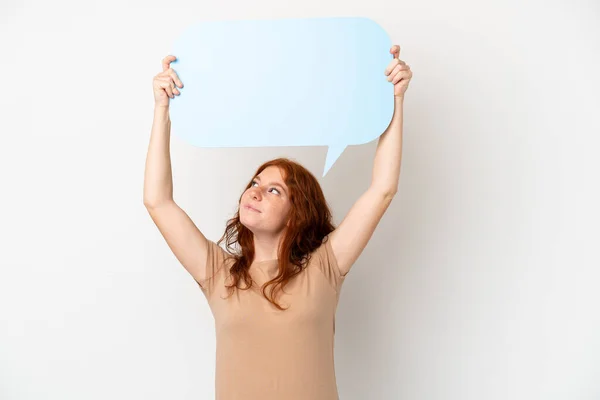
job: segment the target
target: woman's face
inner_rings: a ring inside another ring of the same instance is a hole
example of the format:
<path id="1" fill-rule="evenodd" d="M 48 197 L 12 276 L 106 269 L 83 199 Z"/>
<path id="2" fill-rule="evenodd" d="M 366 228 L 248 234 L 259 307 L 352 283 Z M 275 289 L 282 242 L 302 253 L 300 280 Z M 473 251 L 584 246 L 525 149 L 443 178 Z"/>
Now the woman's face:
<path id="1" fill-rule="evenodd" d="M 263 232 L 270 233 L 278 233 L 285 228 L 291 205 L 289 198 L 289 189 L 285 184 L 279 168 L 275 166 L 269 166 L 262 171 L 259 175 L 254 178 L 251 185 L 243 194 L 239 211 L 241 223 L 255 233 Z M 248 206 L 252 207 L 258 211 L 251 209 Z"/>

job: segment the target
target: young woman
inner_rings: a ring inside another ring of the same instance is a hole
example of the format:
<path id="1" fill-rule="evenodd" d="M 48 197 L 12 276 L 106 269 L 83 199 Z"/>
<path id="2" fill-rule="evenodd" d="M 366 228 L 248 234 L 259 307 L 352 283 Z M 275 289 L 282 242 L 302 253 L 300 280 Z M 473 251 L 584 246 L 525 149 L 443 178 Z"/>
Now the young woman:
<path id="1" fill-rule="evenodd" d="M 395 56 L 383 73 L 394 86 L 394 113 L 391 123 L 378 141 L 370 187 L 356 202 L 337 228 L 331 222 L 332 216 L 317 179 L 301 165 L 285 158 L 268 161 L 257 169 L 239 200 L 239 210 L 227 224 L 225 232 L 217 243 L 206 238 L 182 209 L 174 202 L 169 148 L 170 134 L 169 103 L 183 85 L 170 64 L 176 57 L 168 56 L 162 61 L 163 71 L 154 77 L 153 86 L 155 102 L 154 118 L 145 168 L 144 203 L 151 217 L 179 261 L 195 280 L 206 297 L 215 319 L 216 337 L 216 399 L 221 400 L 338 400 L 334 366 L 335 314 L 342 285 L 349 270 L 367 244 L 397 190 L 401 160 L 403 101 L 412 73 L 408 65 L 399 59 L 400 48 L 396 45 L 389 51 Z M 217 245 L 225 239 L 228 251 Z"/>

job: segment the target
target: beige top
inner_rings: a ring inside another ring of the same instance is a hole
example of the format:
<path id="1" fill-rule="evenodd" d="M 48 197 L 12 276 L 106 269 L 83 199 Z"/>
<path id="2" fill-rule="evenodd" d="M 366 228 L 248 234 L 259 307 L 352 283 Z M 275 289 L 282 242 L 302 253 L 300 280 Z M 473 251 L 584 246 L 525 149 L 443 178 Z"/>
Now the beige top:
<path id="1" fill-rule="evenodd" d="M 257 262 L 250 267 L 250 274 L 254 281 L 253 288 L 246 290 L 236 289 L 230 296 L 225 285 L 233 261 L 225 250 L 212 241 L 208 240 L 209 246 L 206 268 L 206 278 L 198 282 L 207 299 L 215 320 L 216 336 L 216 355 L 215 388 L 217 400 L 338 400 L 334 363 L 335 314 L 341 289 L 345 276 L 340 273 L 330 242 L 326 240 L 313 254 L 311 260 L 302 272 L 292 278 L 284 289 L 285 293 L 280 291 L 275 299 L 286 311 L 280 311 L 263 296 L 260 290 L 263 284 L 276 275 L 277 260 Z M 240 286 L 245 287 L 243 280 Z"/>

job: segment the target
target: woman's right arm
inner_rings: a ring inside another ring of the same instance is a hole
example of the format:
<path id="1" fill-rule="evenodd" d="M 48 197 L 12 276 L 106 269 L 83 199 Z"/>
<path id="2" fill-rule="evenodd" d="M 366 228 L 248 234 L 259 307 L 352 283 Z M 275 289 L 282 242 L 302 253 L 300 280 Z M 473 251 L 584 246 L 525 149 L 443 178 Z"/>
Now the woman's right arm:
<path id="1" fill-rule="evenodd" d="M 170 131 L 169 100 L 179 93 L 175 86 L 183 86 L 176 74 L 168 65 L 176 58 L 168 55 L 163 61 L 163 72 L 154 77 L 153 83 L 155 102 L 154 117 L 146 161 L 144 179 L 144 204 L 155 224 L 178 260 L 197 282 L 206 278 L 206 261 L 208 249 L 208 241 L 185 212 L 174 202 L 170 153 Z"/>

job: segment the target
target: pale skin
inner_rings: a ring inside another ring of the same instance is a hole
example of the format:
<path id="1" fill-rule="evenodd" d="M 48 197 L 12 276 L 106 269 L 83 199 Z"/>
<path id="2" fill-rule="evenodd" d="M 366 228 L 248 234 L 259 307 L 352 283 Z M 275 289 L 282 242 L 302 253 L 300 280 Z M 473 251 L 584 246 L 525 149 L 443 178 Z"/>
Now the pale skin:
<path id="1" fill-rule="evenodd" d="M 262 171 L 252 182 L 251 187 L 246 190 L 242 196 L 240 207 L 240 222 L 253 232 L 254 236 L 255 255 L 254 262 L 277 259 L 279 246 L 285 232 L 287 221 L 286 217 L 290 211 L 291 205 L 288 194 L 289 190 L 285 184 L 279 168 L 270 165 Z M 259 211 L 254 211 L 246 207 L 248 204 Z"/>
<path id="2" fill-rule="evenodd" d="M 147 156 L 144 183 L 144 203 L 150 215 L 173 252 L 185 269 L 197 280 L 203 279 L 208 244 L 205 237 L 188 216 L 173 200 L 171 168 L 169 150 L 170 129 L 169 108 L 169 99 L 180 94 L 179 89 L 184 85 L 169 64 L 175 60 L 175 56 L 167 56 L 162 61 L 163 71 L 154 77 L 153 86 L 155 101 L 154 119 Z M 404 96 L 412 77 L 412 72 L 407 64 L 399 58 L 400 46 L 395 45 L 389 50 L 393 57 L 384 72 L 386 79 L 393 85 L 394 113 L 391 121 L 384 133 L 379 137 L 373 167 L 371 184 L 353 205 L 338 227 L 328 236 L 341 272 L 345 275 L 363 251 L 382 217 L 397 192 L 401 161 L 402 143 L 403 108 Z M 255 262 L 277 259 L 278 247 L 285 230 L 290 205 L 282 175 L 277 167 L 268 167 L 259 174 L 259 179 L 244 192 L 240 206 L 240 218 L 242 223 L 254 233 L 255 251 Z M 247 203 L 261 212 L 253 211 L 245 208 Z"/>

